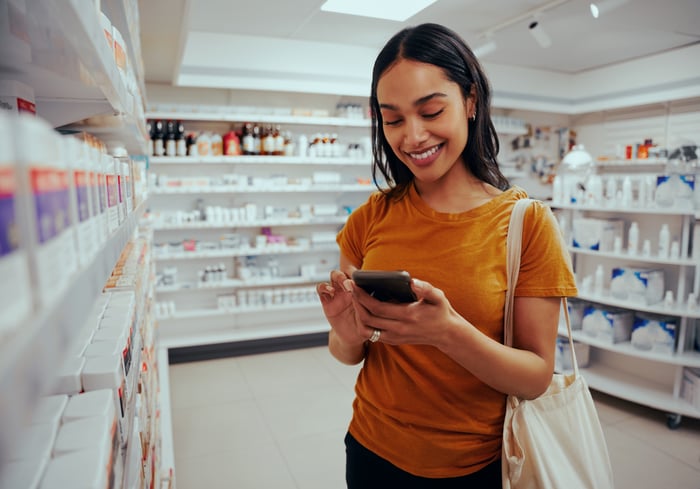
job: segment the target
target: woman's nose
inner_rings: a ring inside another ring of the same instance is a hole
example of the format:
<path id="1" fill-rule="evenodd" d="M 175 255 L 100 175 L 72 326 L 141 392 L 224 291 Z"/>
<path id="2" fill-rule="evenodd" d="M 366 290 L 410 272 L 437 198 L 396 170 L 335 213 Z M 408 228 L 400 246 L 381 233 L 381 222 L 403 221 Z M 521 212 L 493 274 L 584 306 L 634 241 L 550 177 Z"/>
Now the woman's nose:
<path id="1" fill-rule="evenodd" d="M 406 144 L 415 146 L 424 141 L 427 137 L 427 132 L 425 127 L 423 123 L 424 122 L 417 118 L 407 118 L 404 126 L 405 130 L 404 139 Z"/>

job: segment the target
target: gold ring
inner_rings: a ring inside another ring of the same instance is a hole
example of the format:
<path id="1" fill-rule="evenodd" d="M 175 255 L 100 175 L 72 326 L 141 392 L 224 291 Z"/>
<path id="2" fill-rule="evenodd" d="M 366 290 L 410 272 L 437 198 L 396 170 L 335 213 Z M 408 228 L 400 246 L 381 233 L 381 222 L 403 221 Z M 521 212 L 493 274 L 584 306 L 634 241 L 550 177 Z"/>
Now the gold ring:
<path id="1" fill-rule="evenodd" d="M 374 343 L 378 341 L 379 341 L 381 334 L 381 330 L 375 328 L 370 338 L 369 339 L 370 342 Z"/>

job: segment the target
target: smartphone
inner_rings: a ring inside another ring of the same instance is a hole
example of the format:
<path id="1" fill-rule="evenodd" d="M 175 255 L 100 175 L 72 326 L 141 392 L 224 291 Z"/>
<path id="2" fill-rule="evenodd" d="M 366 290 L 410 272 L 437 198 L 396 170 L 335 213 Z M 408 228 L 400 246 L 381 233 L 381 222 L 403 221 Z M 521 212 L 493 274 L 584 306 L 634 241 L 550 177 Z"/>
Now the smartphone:
<path id="1" fill-rule="evenodd" d="M 352 275 L 352 278 L 355 283 L 371 295 L 381 301 L 402 303 L 415 302 L 417 298 L 411 288 L 411 277 L 409 273 L 405 271 L 355 270 Z"/>

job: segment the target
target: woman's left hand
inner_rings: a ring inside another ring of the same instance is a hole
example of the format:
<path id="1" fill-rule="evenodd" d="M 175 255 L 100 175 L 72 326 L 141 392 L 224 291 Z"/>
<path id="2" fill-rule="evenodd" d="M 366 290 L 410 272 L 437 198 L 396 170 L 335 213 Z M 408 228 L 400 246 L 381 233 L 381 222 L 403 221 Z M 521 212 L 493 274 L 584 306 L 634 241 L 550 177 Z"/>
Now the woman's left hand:
<path id="1" fill-rule="evenodd" d="M 419 300 L 411 303 L 395 303 L 385 302 L 375 299 L 361 288 L 352 283 L 352 290 L 353 302 L 358 320 L 367 327 L 381 330 L 380 342 L 391 344 L 412 344 L 437 345 L 443 340 L 450 329 L 460 322 L 464 321 L 454 310 L 445 295 L 443 291 L 426 282 L 413 278 L 411 287 Z"/>

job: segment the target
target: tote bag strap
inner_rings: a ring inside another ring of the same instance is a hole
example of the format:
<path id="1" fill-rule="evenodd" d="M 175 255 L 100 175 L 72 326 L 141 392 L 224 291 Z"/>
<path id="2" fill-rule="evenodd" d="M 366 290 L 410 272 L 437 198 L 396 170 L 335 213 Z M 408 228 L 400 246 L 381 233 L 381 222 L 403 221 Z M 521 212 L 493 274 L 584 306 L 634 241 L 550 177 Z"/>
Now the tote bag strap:
<path id="1" fill-rule="evenodd" d="M 527 198 L 516 201 L 512 211 L 508 229 L 506 247 L 507 285 L 504 314 L 504 344 L 512 347 L 513 331 L 514 290 L 518 280 L 522 247 L 522 236 L 524 213 L 534 200 Z M 574 347 L 566 298 L 562 297 L 562 305 L 566 323 L 574 375 L 578 378 L 579 372 Z"/>

